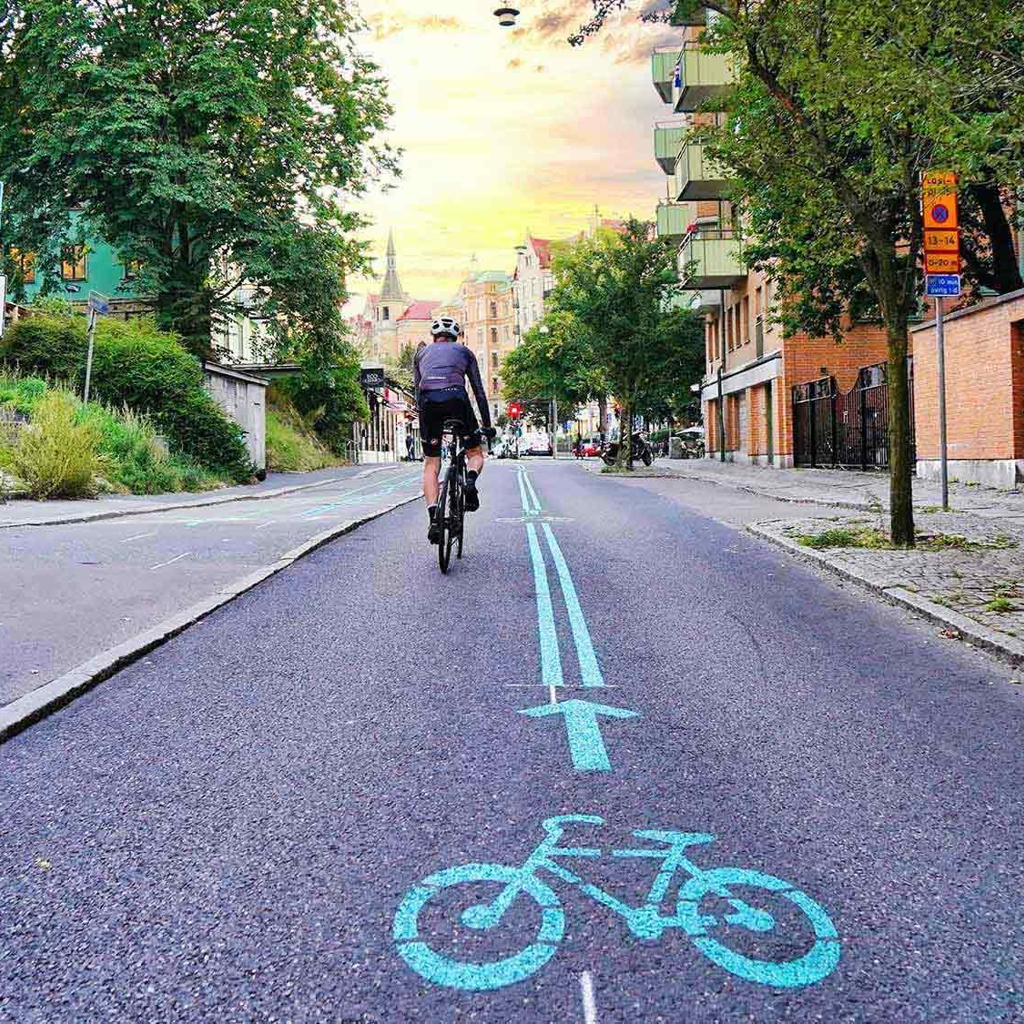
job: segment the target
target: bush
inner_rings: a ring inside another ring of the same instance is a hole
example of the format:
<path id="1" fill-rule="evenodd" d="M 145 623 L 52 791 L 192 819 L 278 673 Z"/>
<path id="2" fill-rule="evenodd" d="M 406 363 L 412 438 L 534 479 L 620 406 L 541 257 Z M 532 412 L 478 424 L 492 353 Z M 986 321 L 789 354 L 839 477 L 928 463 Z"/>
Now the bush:
<path id="1" fill-rule="evenodd" d="M 228 418 L 204 389 L 202 369 L 198 361 L 181 346 L 173 335 L 158 330 L 149 319 L 122 321 L 102 319 L 97 327 L 92 374 L 93 393 L 106 402 L 147 414 L 175 451 L 192 459 L 202 467 L 239 483 L 251 478 L 252 468 L 241 428 Z M 3 357 L 18 364 L 23 371 L 50 374 L 80 387 L 84 381 L 87 342 L 84 317 L 49 313 L 19 320 L 4 339 Z"/>
<path id="2" fill-rule="evenodd" d="M 267 390 L 266 443 L 268 469 L 286 471 L 310 471 L 337 464 L 338 460 L 307 425 L 284 392 L 275 385 Z"/>
<path id="3" fill-rule="evenodd" d="M 352 424 L 356 421 L 369 419 L 369 410 L 358 380 L 359 362 L 353 350 L 340 354 L 337 365 L 327 368 L 306 366 L 298 376 L 286 378 L 278 385 L 305 420 L 311 422 L 318 436 L 335 453 L 344 454 L 351 437 Z"/>
<path id="4" fill-rule="evenodd" d="M 0 406 L 9 405 L 22 414 L 29 415 L 41 397 L 46 393 L 48 386 L 47 381 L 41 378 L 31 376 L 23 377 L 15 375 L 1 375 L 0 380 Z"/>
<path id="5" fill-rule="evenodd" d="M 187 457 L 169 454 L 160 443 L 149 420 L 126 408 L 118 412 L 91 403 L 80 412 L 80 418 L 95 425 L 99 433 L 98 450 L 109 458 L 107 480 L 135 494 L 153 494 L 213 489 L 220 482 Z"/>
<path id="6" fill-rule="evenodd" d="M 105 469 L 106 460 L 98 451 L 99 433 L 94 424 L 78 421 L 76 399 L 64 391 L 52 391 L 43 396 L 34 407 L 31 425 L 25 428 L 9 457 L 11 471 L 25 483 L 31 496 L 37 498 L 80 498 L 94 495 L 97 490 L 97 476 Z"/>

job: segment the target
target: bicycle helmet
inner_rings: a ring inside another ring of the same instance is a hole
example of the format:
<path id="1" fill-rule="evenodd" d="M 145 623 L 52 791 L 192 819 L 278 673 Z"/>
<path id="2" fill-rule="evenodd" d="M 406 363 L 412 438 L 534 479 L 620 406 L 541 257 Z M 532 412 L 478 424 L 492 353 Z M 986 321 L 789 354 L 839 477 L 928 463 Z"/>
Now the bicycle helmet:
<path id="1" fill-rule="evenodd" d="M 462 334 L 462 330 L 459 324 L 454 318 L 447 316 L 443 316 L 434 320 L 431 325 L 431 333 L 434 338 L 440 335 L 449 335 L 454 338 L 458 338 Z"/>

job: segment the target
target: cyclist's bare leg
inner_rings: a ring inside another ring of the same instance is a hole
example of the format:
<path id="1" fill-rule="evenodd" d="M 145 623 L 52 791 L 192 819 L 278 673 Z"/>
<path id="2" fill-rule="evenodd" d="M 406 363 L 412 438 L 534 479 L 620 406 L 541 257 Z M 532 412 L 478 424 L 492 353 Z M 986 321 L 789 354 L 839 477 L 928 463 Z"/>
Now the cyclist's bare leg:
<path id="1" fill-rule="evenodd" d="M 466 450 L 466 455 L 467 469 L 476 472 L 478 476 L 482 471 L 486 457 L 483 451 L 482 447 L 471 448 Z"/>
<path id="2" fill-rule="evenodd" d="M 428 508 L 436 505 L 439 497 L 439 473 L 441 462 L 441 458 L 425 456 L 424 461 L 422 479 L 422 488 Z"/>

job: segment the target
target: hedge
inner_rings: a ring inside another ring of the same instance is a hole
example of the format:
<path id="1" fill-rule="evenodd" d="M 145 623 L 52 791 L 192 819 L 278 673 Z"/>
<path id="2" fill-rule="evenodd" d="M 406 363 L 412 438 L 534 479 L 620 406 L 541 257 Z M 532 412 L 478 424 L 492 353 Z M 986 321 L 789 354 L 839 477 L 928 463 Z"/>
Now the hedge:
<path id="1" fill-rule="evenodd" d="M 149 416 L 174 450 L 193 459 L 200 465 L 238 482 L 248 479 L 253 471 L 241 428 L 226 416 L 204 388 L 201 364 L 170 334 L 161 332 L 148 320 L 117 321 L 103 319 L 96 329 L 91 387 L 95 397 L 112 406 L 125 406 Z M 28 372 L 61 378 L 80 390 L 84 381 L 87 346 L 85 318 L 77 315 L 44 314 L 20 319 L 5 336 L 0 357 Z"/>

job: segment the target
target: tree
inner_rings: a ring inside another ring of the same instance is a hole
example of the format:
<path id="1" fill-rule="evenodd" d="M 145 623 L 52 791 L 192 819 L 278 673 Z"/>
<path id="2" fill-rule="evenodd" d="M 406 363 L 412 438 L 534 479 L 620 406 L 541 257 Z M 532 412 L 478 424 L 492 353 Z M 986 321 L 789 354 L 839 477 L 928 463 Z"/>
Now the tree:
<path id="1" fill-rule="evenodd" d="M 895 0 L 883 5 L 855 0 L 774 0 L 770 4 L 743 0 L 678 0 L 673 11 L 676 21 L 702 7 L 718 16 L 705 41 L 732 58 L 736 82 L 715 125 L 699 128 L 694 135 L 734 177 L 733 193 L 746 233 L 754 238 L 746 258 L 770 271 L 779 285 L 779 317 L 786 329 L 841 335 L 857 305 L 872 307 L 887 329 L 890 406 L 891 538 L 896 544 L 914 544 L 908 365 L 908 323 L 920 310 L 922 233 L 920 176 L 929 167 L 953 167 L 963 174 L 968 269 L 975 283 L 1009 290 L 1020 285 L 1006 207 L 1022 185 L 1021 89 L 1012 72 L 1021 67 L 1022 16 L 1013 0 Z M 595 16 L 572 40 L 577 43 L 600 29 L 604 19 L 623 0 L 595 0 Z"/>
<path id="2" fill-rule="evenodd" d="M 527 331 L 520 345 L 507 355 L 502 363 L 503 395 L 506 401 L 519 400 L 526 404 L 525 412 L 532 418 L 542 415 L 546 420 L 548 415 L 547 403 L 554 399 L 565 410 L 571 410 L 606 393 L 606 387 L 602 372 L 595 366 L 589 333 L 571 311 L 550 310 L 539 325 Z"/>
<path id="3" fill-rule="evenodd" d="M 316 349 L 327 356 L 344 338 L 340 314 L 346 274 L 365 269 L 365 250 L 349 236 L 362 223 L 343 200 L 363 192 L 369 180 L 395 171 L 395 157 L 374 140 L 391 115 L 379 70 L 353 46 L 357 17 L 343 0 L 155 0 L 20 0 L 0 25 L 0 180 L 6 180 L 5 243 L 37 253 L 37 269 L 56 281 L 61 246 L 72 240 L 70 210 L 80 209 L 82 230 L 97 233 L 139 270 L 137 286 L 154 297 L 158 323 L 177 332 L 195 353 L 207 353 L 214 323 L 239 309 L 266 321 L 274 346 L 284 355 Z"/>
<path id="4" fill-rule="evenodd" d="M 694 314 L 669 308 L 680 289 L 674 244 L 655 235 L 651 223 L 630 219 L 622 233 L 600 233 L 568 247 L 553 258 L 556 284 L 549 304 L 555 315 L 570 315 L 587 337 L 589 358 L 601 373 L 609 392 L 616 396 L 622 409 L 618 466 L 632 469 L 632 431 L 635 412 L 654 408 L 677 384 L 664 376 L 680 370 L 680 352 L 691 351 L 700 326 Z"/>

